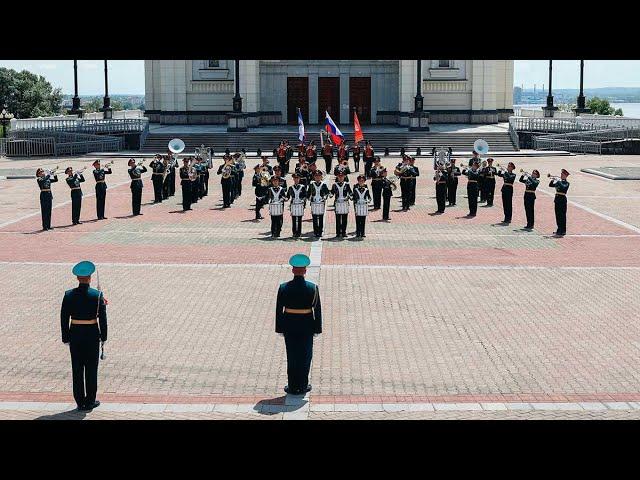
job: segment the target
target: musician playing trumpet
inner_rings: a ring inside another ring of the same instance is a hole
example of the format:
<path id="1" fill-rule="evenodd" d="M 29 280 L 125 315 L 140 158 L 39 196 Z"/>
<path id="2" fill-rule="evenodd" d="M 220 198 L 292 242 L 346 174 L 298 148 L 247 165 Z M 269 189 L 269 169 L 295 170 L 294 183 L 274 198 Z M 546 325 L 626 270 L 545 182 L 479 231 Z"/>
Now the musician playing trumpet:
<path id="1" fill-rule="evenodd" d="M 53 197 L 51 191 L 51 183 L 58 182 L 57 174 L 55 170 L 46 171 L 39 167 L 36 172 L 36 177 L 40 192 L 40 200 L 41 212 L 43 231 L 52 230 L 51 223 L 52 201 Z"/>
<path id="2" fill-rule="evenodd" d="M 292 234 L 293 238 L 298 238 L 301 236 L 302 226 L 302 220 L 306 203 L 307 191 L 306 186 L 300 183 L 300 175 L 295 172 L 292 176 L 294 184 L 290 186 L 287 193 L 287 197 L 290 201 L 290 208 L 292 220 Z"/>
<path id="3" fill-rule="evenodd" d="M 524 202 L 527 224 L 523 229 L 526 230 L 530 230 L 534 228 L 535 212 L 535 204 L 536 196 L 535 191 L 539 184 L 539 180 L 540 175 L 538 170 L 533 170 L 531 173 L 525 172 L 521 169 L 522 174 L 519 181 L 525 184 Z"/>
<path id="4" fill-rule="evenodd" d="M 560 178 L 554 176 L 548 175 L 551 179 L 548 187 L 554 187 L 556 190 L 554 201 L 554 205 L 557 228 L 556 232 L 553 233 L 558 236 L 564 236 L 566 233 L 566 223 L 567 201 L 566 194 L 570 185 L 567 179 L 569 172 L 562 168 Z"/>
<path id="5" fill-rule="evenodd" d="M 70 188 L 70 191 L 72 203 L 72 221 L 73 225 L 81 224 L 80 219 L 82 200 L 83 195 L 80 184 L 85 181 L 82 171 L 85 169 L 83 168 L 75 173 L 71 167 L 67 167 L 64 174 L 67 174 L 66 182 Z"/>
<path id="6" fill-rule="evenodd" d="M 478 170 L 479 165 L 479 161 L 474 161 L 469 169 L 464 167 L 461 174 L 468 177 L 467 188 L 467 192 L 469 207 L 469 212 L 468 217 L 475 217 L 477 212 L 478 196 L 478 183 L 480 178 L 480 174 Z"/>
<path id="7" fill-rule="evenodd" d="M 163 180 L 165 169 L 165 165 L 163 161 L 161 155 L 156 155 L 150 165 L 152 169 L 152 180 L 154 191 L 154 203 L 161 203 L 163 199 Z"/>
<path id="8" fill-rule="evenodd" d="M 101 164 L 100 160 L 97 160 L 92 164 L 94 168 L 93 173 L 96 183 L 95 189 L 96 193 L 96 202 L 97 216 L 98 220 L 106 219 L 104 215 L 105 209 L 107 186 L 105 182 L 105 174 L 112 174 L 111 168 L 105 164 L 105 168 L 101 168 Z"/>
<path id="9" fill-rule="evenodd" d="M 497 175 L 503 178 L 504 182 L 501 191 L 504 215 L 504 219 L 502 223 L 509 224 L 512 218 L 512 209 L 513 187 L 515 181 L 516 175 L 513 171 L 515 170 L 515 164 L 509 161 L 506 171 L 501 167 L 497 170 Z"/>
<path id="10" fill-rule="evenodd" d="M 317 238 L 321 237 L 323 232 L 323 222 L 325 210 L 326 200 L 330 193 L 330 192 L 326 184 L 323 180 L 323 175 L 322 171 L 316 169 L 313 173 L 314 175 L 314 179 L 308 187 L 308 197 L 311 203 L 311 209 L 313 222 L 314 236 Z"/>
<path id="11" fill-rule="evenodd" d="M 497 169 L 493 165 L 494 158 L 487 158 L 487 165 L 483 169 L 481 173 L 483 178 L 484 198 L 487 202 L 486 206 L 490 207 L 494 205 L 493 204 L 495 189 L 496 182 L 495 177 L 497 173 Z"/>
<path id="12" fill-rule="evenodd" d="M 263 218 L 260 212 L 262 207 L 267 203 L 267 199 L 271 175 L 269 173 L 265 165 L 257 164 L 254 168 L 254 174 L 252 180 L 252 186 L 255 187 L 254 193 L 256 198 L 255 203 L 255 220 L 259 220 Z"/>
<path id="13" fill-rule="evenodd" d="M 183 211 L 191 210 L 192 190 L 192 183 L 190 173 L 191 169 L 189 164 L 190 162 L 189 158 L 184 157 L 183 160 L 183 166 L 179 170 L 180 181 L 182 193 L 182 201 Z"/>
<path id="14" fill-rule="evenodd" d="M 141 204 L 143 185 L 141 174 L 147 172 L 147 168 L 143 165 L 144 159 L 137 164 L 132 157 L 128 162 L 129 167 L 128 172 L 131 179 L 130 187 L 132 194 L 132 213 L 134 216 L 141 215 Z"/>

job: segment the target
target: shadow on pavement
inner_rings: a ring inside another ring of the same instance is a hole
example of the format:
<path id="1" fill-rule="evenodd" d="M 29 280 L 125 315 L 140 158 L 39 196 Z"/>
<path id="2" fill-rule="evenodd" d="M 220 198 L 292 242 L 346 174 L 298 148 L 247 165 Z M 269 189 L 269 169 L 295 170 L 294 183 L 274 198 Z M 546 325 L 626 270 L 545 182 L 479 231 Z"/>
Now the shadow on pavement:
<path id="1" fill-rule="evenodd" d="M 35 420 L 82 420 L 86 417 L 87 411 L 79 411 L 74 408 L 74 409 L 67 411 L 54 414 L 50 415 L 45 415 L 35 418 Z"/>
<path id="2" fill-rule="evenodd" d="M 282 413 L 288 413 L 297 411 L 304 407 L 308 402 L 304 395 L 293 395 L 287 394 L 287 395 L 270 399 L 260 400 L 254 407 L 255 411 L 263 415 L 272 415 Z"/>

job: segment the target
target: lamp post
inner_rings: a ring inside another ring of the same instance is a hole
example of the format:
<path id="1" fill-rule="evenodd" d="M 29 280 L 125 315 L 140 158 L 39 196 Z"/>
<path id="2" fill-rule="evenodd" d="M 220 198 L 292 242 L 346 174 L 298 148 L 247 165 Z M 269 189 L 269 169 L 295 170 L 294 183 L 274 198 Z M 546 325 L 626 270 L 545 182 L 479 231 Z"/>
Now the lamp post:
<path id="1" fill-rule="evenodd" d="M 13 119 L 14 115 L 8 112 L 6 104 L 3 107 L 2 111 L 0 113 L 0 125 L 2 126 L 3 134 L 3 138 L 7 137 L 8 124 L 9 126 L 11 119 Z"/>
<path id="2" fill-rule="evenodd" d="M 424 111 L 423 98 L 421 94 L 422 80 L 422 67 L 421 69 L 422 61 L 417 59 L 416 94 L 414 98 L 414 112 L 409 115 L 409 131 L 429 131 L 428 121 L 429 123 L 429 113 Z"/>
<path id="3" fill-rule="evenodd" d="M 76 115 L 80 118 L 84 117 L 83 116 L 83 111 L 80 107 L 80 99 L 78 95 L 78 87 L 77 64 L 77 60 L 74 60 L 74 96 L 72 102 L 72 109 L 67 112 L 71 115 Z"/>
<path id="4" fill-rule="evenodd" d="M 577 105 L 574 111 L 576 115 L 580 115 L 582 113 L 589 113 L 590 109 L 586 108 L 585 103 L 585 97 L 583 93 L 583 82 L 584 64 L 584 60 L 580 60 L 580 89 L 579 94 L 577 98 Z"/>
<path id="5" fill-rule="evenodd" d="M 419 112 L 423 111 L 423 96 L 421 95 L 422 77 L 421 60 L 417 60 L 417 79 L 416 77 L 417 84 L 417 93 L 414 99 L 414 108 L 415 112 Z"/>
<path id="6" fill-rule="evenodd" d="M 242 112 L 242 99 L 239 92 L 239 85 L 240 77 L 239 73 L 240 65 L 240 61 L 235 59 L 235 95 L 233 98 L 233 112 L 238 113 Z"/>
<path id="7" fill-rule="evenodd" d="M 104 60 L 105 84 L 105 95 L 103 101 L 103 107 L 99 110 L 103 112 L 103 119 L 111 119 L 113 116 L 113 110 L 110 104 L 110 98 L 108 94 L 108 67 L 107 60 Z"/>
<path id="8" fill-rule="evenodd" d="M 546 101 L 546 105 L 547 106 L 543 107 L 545 117 L 553 117 L 553 112 L 559 109 L 554 106 L 552 92 L 552 60 L 549 60 L 549 84 L 548 93 Z"/>
<path id="9" fill-rule="evenodd" d="M 233 111 L 227 115 L 227 121 L 228 123 L 227 132 L 247 132 L 247 115 L 242 113 L 242 99 L 239 92 L 240 77 L 239 73 L 240 67 L 240 60 L 235 60 L 235 70 L 234 74 L 235 80 L 235 94 L 233 98 Z"/>

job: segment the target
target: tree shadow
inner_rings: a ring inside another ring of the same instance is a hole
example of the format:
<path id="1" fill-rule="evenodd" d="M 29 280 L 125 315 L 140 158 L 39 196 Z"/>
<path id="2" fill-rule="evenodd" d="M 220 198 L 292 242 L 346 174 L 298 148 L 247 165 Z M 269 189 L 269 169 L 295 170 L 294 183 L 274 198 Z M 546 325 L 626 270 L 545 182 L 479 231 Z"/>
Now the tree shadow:
<path id="1" fill-rule="evenodd" d="M 76 421 L 83 420 L 86 416 L 88 412 L 86 411 L 80 411 L 75 408 L 74 409 L 49 415 L 44 415 L 36 418 L 33 420 L 74 420 Z"/>

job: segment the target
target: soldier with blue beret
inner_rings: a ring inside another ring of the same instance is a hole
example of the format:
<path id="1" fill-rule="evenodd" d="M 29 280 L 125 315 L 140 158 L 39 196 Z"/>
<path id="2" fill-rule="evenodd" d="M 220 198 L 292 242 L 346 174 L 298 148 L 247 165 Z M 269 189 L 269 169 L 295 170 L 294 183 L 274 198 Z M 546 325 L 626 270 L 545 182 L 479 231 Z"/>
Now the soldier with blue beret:
<path id="1" fill-rule="evenodd" d="M 292 267 L 293 279 L 280 285 L 277 296 L 276 315 L 276 332 L 284 335 L 287 357 L 287 365 L 288 385 L 284 387 L 285 392 L 294 395 L 303 395 L 312 389 L 308 379 L 312 359 L 313 337 L 322 332 L 321 302 L 318 286 L 311 282 L 305 280 L 306 268 L 311 262 L 308 256 L 301 254 L 291 256 L 289 263 Z"/>
<path id="2" fill-rule="evenodd" d="M 96 400 L 97 386 L 97 376 L 100 342 L 104 343 L 107 339 L 107 326 L 106 301 L 100 291 L 90 287 L 92 275 L 96 269 L 95 265 L 89 261 L 82 261 L 74 266 L 72 272 L 77 278 L 79 282 L 79 287 L 65 291 L 61 309 L 61 322 L 62 342 L 69 345 L 72 363 L 73 395 L 79 411 L 87 411 L 97 407 L 101 403 Z"/>

